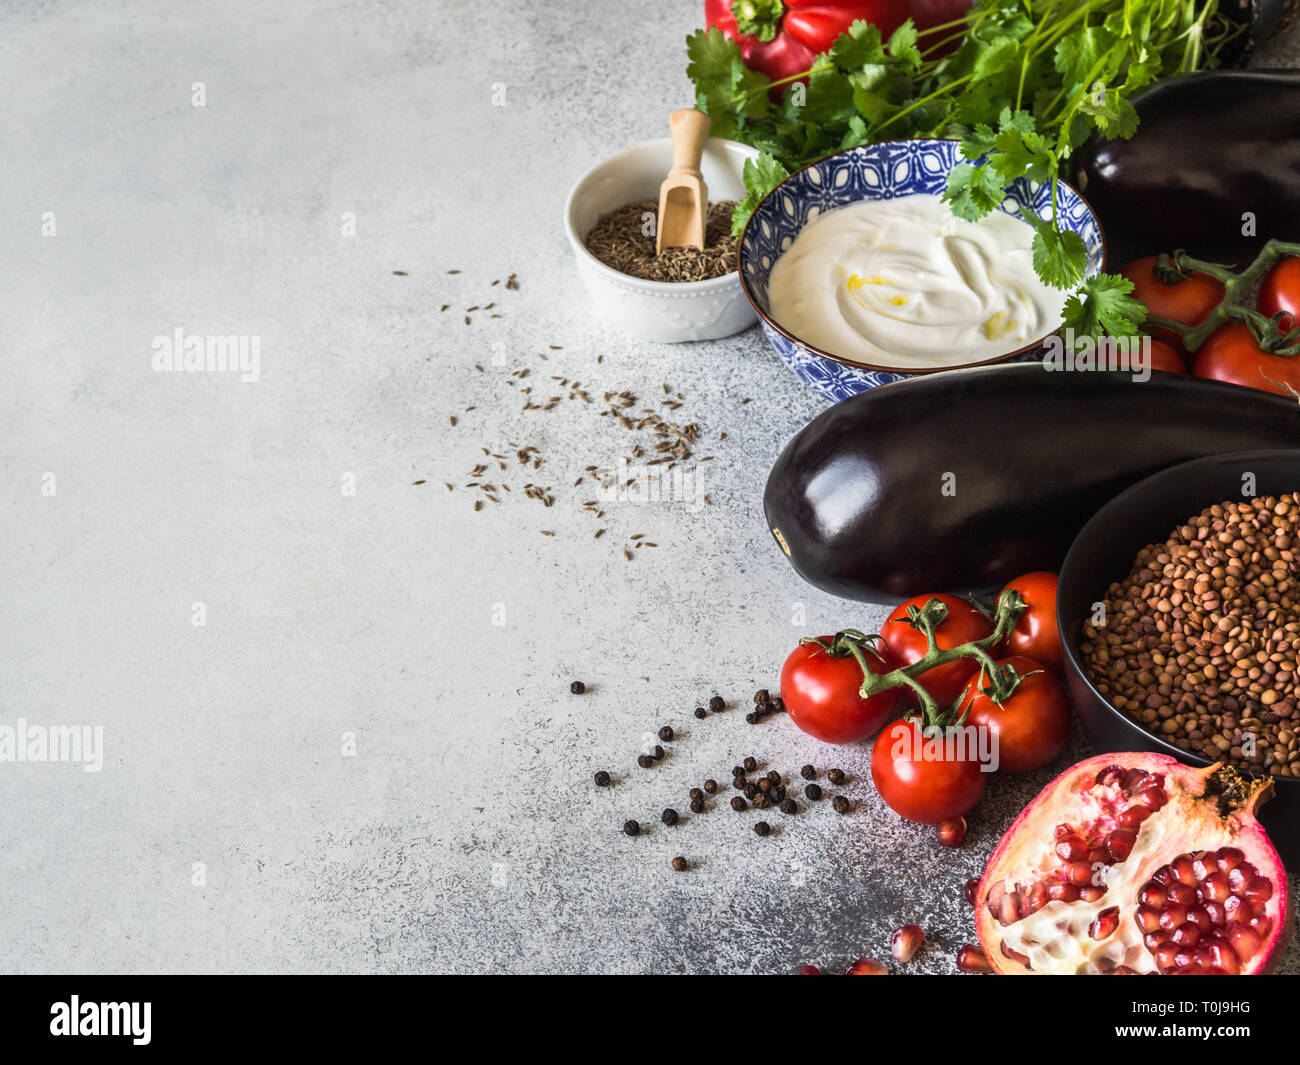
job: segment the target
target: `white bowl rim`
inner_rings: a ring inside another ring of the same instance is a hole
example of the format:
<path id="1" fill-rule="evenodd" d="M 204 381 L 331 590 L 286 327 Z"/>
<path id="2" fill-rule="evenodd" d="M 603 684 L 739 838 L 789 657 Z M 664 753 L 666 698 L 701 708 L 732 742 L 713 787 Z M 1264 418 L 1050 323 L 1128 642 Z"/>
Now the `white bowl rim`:
<path id="1" fill-rule="evenodd" d="M 584 239 L 577 234 L 573 221 L 578 191 L 592 175 L 602 168 L 648 148 L 671 146 L 671 137 L 661 137 L 633 143 L 589 167 L 575 182 L 566 198 L 564 210 L 564 224 L 566 233 L 577 256 L 596 268 L 606 279 L 643 293 L 663 296 L 672 295 L 707 295 L 740 284 L 739 267 L 739 242 L 737 248 L 736 266 L 728 273 L 699 281 L 667 282 L 639 278 L 614 269 L 600 260 L 587 249 Z M 760 153 L 758 149 L 727 138 L 709 137 L 711 141 L 727 146 L 727 150 L 737 150 L 748 159 L 757 158 Z"/>
<path id="2" fill-rule="evenodd" d="M 1009 361 L 1041 347 L 1051 337 L 1061 332 L 1063 324 L 1024 346 L 982 361 L 954 365 L 910 370 L 898 367 L 879 366 L 861 362 L 817 348 L 780 325 L 770 313 L 761 308 L 741 270 L 740 275 L 741 289 L 757 315 L 764 330 L 770 329 L 811 355 L 837 363 L 852 370 L 876 373 L 900 374 L 906 377 L 919 376 L 961 369 L 968 369 Z M 894 144 L 902 144 L 916 141 L 962 143 L 956 138 L 932 137 L 912 137 L 873 142 L 839 150 L 796 169 L 790 173 L 757 204 L 747 220 L 741 235 L 737 253 L 738 268 L 742 264 L 745 254 L 745 240 L 749 228 L 765 204 L 796 176 L 804 171 L 824 164 L 840 156 Z M 1062 177 L 1060 183 L 1078 197 L 1087 209 L 1098 229 L 1101 255 L 1097 273 L 1106 273 L 1110 248 L 1100 217 L 1082 192 L 1072 183 Z"/>

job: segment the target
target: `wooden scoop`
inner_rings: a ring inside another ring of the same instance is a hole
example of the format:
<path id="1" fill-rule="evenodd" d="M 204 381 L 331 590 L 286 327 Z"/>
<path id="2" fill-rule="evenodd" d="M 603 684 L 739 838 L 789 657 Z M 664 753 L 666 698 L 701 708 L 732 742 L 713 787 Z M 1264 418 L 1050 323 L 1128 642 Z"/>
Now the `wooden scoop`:
<path id="1" fill-rule="evenodd" d="M 705 243 L 705 223 L 708 195 L 699 167 L 705 142 L 712 122 L 706 114 L 694 109 L 683 109 L 672 113 L 669 122 L 673 145 L 673 164 L 660 189 L 656 249 L 658 255 L 667 247 L 693 247 L 703 250 Z"/>

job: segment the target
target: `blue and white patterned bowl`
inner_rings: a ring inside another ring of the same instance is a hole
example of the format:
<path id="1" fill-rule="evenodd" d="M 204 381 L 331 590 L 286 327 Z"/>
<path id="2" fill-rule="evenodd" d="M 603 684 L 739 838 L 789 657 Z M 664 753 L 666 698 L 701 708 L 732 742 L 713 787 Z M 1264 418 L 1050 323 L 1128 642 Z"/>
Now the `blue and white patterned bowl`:
<path id="1" fill-rule="evenodd" d="M 879 385 L 953 367 L 911 373 L 854 362 L 805 343 L 779 325 L 770 315 L 768 285 L 773 265 L 802 229 L 825 212 L 864 200 L 885 200 L 916 194 L 942 194 L 950 171 L 961 160 L 958 141 L 941 139 L 907 139 L 863 146 L 836 153 L 795 172 L 762 201 L 746 225 L 739 250 L 739 269 L 742 289 L 758 314 L 768 341 L 800 379 L 834 402 Z M 1107 249 L 1101 227 L 1088 202 L 1063 180 L 1058 186 L 1058 205 L 1064 227 L 1081 235 L 1088 251 L 1087 276 L 1103 271 Z M 1013 215 L 1028 209 L 1050 218 L 1051 188 L 1021 180 L 1011 186 L 1001 209 Z M 1041 358 L 1046 335 L 1028 345 L 966 366 Z"/>

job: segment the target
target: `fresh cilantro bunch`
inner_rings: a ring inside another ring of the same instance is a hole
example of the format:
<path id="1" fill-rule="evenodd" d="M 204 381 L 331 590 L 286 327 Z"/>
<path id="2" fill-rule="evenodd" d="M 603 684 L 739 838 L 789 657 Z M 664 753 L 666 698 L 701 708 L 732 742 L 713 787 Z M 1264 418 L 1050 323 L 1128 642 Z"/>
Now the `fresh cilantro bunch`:
<path id="1" fill-rule="evenodd" d="M 760 200 L 794 169 L 840 150 L 878 141 L 908 137 L 960 138 L 964 162 L 952 169 L 945 197 L 956 216 L 973 221 L 996 209 L 1016 179 L 1050 184 L 1055 209 L 1060 172 L 1071 155 L 1095 130 L 1108 137 L 1130 138 L 1138 126 L 1131 95 L 1158 79 L 1215 65 L 1218 50 L 1245 28 L 1219 15 L 1218 0 L 978 0 L 964 18 L 919 33 L 909 19 L 885 41 L 875 25 L 858 21 L 804 74 L 775 82 L 742 64 L 738 47 L 717 29 L 701 30 L 688 37 L 689 72 L 696 89 L 696 106 L 711 116 L 714 135 L 748 143 L 764 153 L 744 168 L 747 195 L 732 217 L 737 235 Z M 1085 279 L 1086 249 L 1079 235 L 1060 229 L 1054 218 L 1027 220 L 1034 225 L 1033 258 L 1038 276 L 1054 287 L 1074 290 L 1066 305 L 1066 322 L 1081 333 L 1131 335 L 1139 328 L 1146 309 L 1130 296 L 1132 283 L 1111 274 Z"/>

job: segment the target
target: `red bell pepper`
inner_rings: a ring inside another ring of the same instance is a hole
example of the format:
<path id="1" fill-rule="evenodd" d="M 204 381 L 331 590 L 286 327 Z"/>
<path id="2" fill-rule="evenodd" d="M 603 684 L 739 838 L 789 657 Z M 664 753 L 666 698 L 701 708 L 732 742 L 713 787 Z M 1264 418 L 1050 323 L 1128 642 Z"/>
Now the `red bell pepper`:
<path id="1" fill-rule="evenodd" d="M 970 0 L 788 0 L 705 0 L 705 21 L 739 43 L 744 64 L 776 81 L 793 77 L 809 69 L 817 55 L 828 50 L 836 38 L 858 20 L 875 23 L 886 39 L 910 16 L 919 30 L 957 20 L 970 8 Z M 935 34 L 935 43 L 944 35 Z"/>

